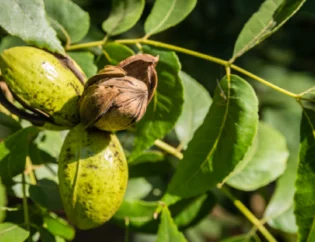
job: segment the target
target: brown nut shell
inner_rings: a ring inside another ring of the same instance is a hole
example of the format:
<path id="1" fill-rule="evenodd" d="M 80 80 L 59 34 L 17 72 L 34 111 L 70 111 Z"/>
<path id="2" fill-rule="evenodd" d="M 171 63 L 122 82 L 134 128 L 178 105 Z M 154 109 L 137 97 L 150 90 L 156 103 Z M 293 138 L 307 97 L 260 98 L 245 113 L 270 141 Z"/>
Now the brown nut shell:
<path id="1" fill-rule="evenodd" d="M 98 85 L 92 85 L 85 90 L 80 102 L 80 114 L 82 123 L 88 126 L 92 124 L 99 129 L 109 131 L 115 131 L 124 129 L 141 119 L 146 111 L 148 94 L 147 87 L 144 83 L 132 77 L 126 76 L 121 78 L 111 78 L 104 81 Z"/>

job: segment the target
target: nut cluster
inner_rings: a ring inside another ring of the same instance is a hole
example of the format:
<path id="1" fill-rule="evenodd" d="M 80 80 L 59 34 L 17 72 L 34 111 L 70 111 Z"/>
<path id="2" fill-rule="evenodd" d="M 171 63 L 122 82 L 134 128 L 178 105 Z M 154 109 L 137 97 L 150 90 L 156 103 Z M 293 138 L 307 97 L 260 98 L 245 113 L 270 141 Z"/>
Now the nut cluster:
<path id="1" fill-rule="evenodd" d="M 90 78 L 85 85 L 85 89 L 81 97 L 79 104 L 79 111 L 82 123 L 88 127 L 94 126 L 101 130 L 110 131 L 115 131 L 125 129 L 142 118 L 146 110 L 148 104 L 151 100 L 157 86 L 157 76 L 155 68 L 159 58 L 146 54 L 139 54 L 130 57 L 119 63 L 118 66 L 106 66 L 96 75 Z"/>

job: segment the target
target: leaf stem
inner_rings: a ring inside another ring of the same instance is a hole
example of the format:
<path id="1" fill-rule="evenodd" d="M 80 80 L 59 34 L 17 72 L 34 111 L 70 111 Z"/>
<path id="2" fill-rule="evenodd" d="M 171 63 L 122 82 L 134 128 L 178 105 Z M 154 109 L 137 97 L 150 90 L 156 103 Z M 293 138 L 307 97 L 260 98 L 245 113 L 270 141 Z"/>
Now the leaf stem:
<path id="1" fill-rule="evenodd" d="M 244 70 L 244 69 L 237 66 L 233 64 L 230 67 L 235 70 L 257 81 L 275 90 L 288 96 L 292 97 L 299 100 L 300 96 L 301 95 L 293 93 L 286 90 L 267 81 L 262 78 L 259 77 L 248 71 Z"/>
<path id="2" fill-rule="evenodd" d="M 167 152 L 172 155 L 181 160 L 182 158 L 183 160 L 183 154 L 175 148 L 166 143 L 161 140 L 155 140 L 154 145 L 155 145 L 161 149 Z"/>
<path id="3" fill-rule="evenodd" d="M 27 230 L 30 231 L 30 222 L 29 215 L 28 204 L 26 192 L 26 185 L 25 178 L 25 174 L 23 171 L 22 176 L 22 185 L 23 201 L 23 205 L 24 217 L 24 221 L 27 227 Z M 31 241 L 30 237 L 29 236 L 28 240 Z"/>
<path id="4" fill-rule="evenodd" d="M 163 48 L 179 52 L 193 56 L 210 61 L 224 66 L 228 65 L 228 61 L 223 60 L 219 58 L 214 57 L 209 55 L 203 54 L 199 52 L 188 49 L 173 45 L 160 42 L 146 39 L 122 39 L 120 40 L 116 40 L 115 42 L 123 44 L 135 44 L 139 43 L 151 45 L 157 47 Z"/>
<path id="5" fill-rule="evenodd" d="M 288 96 L 298 99 L 301 95 L 295 94 L 277 86 L 243 69 L 233 64 L 230 64 L 230 62 L 225 60 L 208 55 L 195 51 L 173 45 L 167 44 L 160 42 L 151 40 L 143 39 L 122 39 L 120 40 L 116 40 L 116 42 L 123 44 L 132 44 L 141 43 L 150 45 L 167 49 L 172 50 L 193 56 L 213 62 L 235 70 L 259 82 L 260 82 L 269 87 Z"/>
<path id="6" fill-rule="evenodd" d="M 220 190 L 232 201 L 235 206 L 251 223 L 257 227 L 257 228 L 266 239 L 269 242 L 277 242 L 277 241 L 272 235 L 264 226 L 259 219 L 255 217 L 253 213 L 239 200 L 232 195 L 230 191 L 225 187 L 222 187 Z"/>
<path id="7" fill-rule="evenodd" d="M 30 180 L 30 184 L 32 185 L 36 185 L 37 182 L 36 179 L 34 172 L 34 170 L 32 162 L 29 156 L 27 156 L 26 159 L 26 167 L 25 171 L 28 173 Z"/>
<path id="8" fill-rule="evenodd" d="M 72 45 L 66 48 L 67 51 L 71 50 L 75 50 L 80 49 L 92 47 L 99 46 L 104 44 L 106 40 L 100 40 L 102 41 L 97 41 L 84 43 Z"/>
<path id="9" fill-rule="evenodd" d="M 216 57 L 188 49 L 174 45 L 168 44 L 161 42 L 147 39 L 143 38 L 136 39 L 123 39 L 115 40 L 115 42 L 123 44 L 146 44 L 154 46 L 167 49 L 193 56 L 210 61 L 211 62 L 219 64 L 228 67 L 245 75 L 271 88 L 279 92 L 296 99 L 300 99 L 300 95 L 293 93 L 271 83 L 261 78 L 242 68 L 230 63 L 231 62 Z M 103 40 L 73 45 L 68 47 L 67 50 L 73 50 L 90 47 L 103 45 L 106 41 Z"/>

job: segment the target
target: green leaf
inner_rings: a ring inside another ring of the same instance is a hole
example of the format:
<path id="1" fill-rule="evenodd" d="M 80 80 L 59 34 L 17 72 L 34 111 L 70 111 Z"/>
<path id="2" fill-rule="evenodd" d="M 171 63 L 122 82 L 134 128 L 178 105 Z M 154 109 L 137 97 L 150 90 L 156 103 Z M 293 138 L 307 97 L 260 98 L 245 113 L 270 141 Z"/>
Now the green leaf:
<path id="1" fill-rule="evenodd" d="M 90 25 L 89 20 L 89 14 L 81 9 L 80 7 L 71 1 L 67 0 L 44 0 L 45 8 L 46 12 L 50 18 L 54 20 L 55 24 L 61 25 L 62 31 L 66 33 L 66 35 L 70 37 L 72 43 L 80 41 L 87 33 Z M 60 27 L 55 30 L 60 31 Z M 67 39 L 62 39 L 65 40 Z"/>
<path id="2" fill-rule="evenodd" d="M 148 201 L 138 200 L 124 200 L 120 208 L 114 217 L 115 221 L 121 223 L 119 224 L 124 224 L 124 219 L 128 217 L 130 225 L 132 228 L 138 231 L 155 233 L 157 229 L 158 225 L 158 220 L 155 220 L 153 217 L 155 211 L 160 204 L 156 201 L 152 202 Z M 209 214 L 216 202 L 213 194 L 208 193 L 200 196 L 184 199 L 170 206 L 169 209 L 173 215 L 175 224 L 182 229 L 193 226 Z"/>
<path id="3" fill-rule="evenodd" d="M 268 220 L 268 224 L 272 227 L 288 233 L 296 233 L 297 231 L 296 219 L 294 213 L 294 204 L 290 200 L 288 201 L 284 201 L 283 203 L 285 207 L 281 207 L 281 205 L 271 201 L 270 206 L 268 203 L 268 209 L 265 213 L 265 218 Z M 281 199 L 283 200 L 288 196 L 284 195 L 284 198 Z M 277 207 L 281 208 L 277 211 L 276 209 Z M 266 215 L 269 215 L 270 213 L 270 217 L 267 217 Z M 289 207 L 287 207 L 287 204 L 289 204 Z"/>
<path id="4" fill-rule="evenodd" d="M 171 27 L 176 25 L 185 19 L 188 15 L 194 8 L 198 0 L 167 0 L 169 1 L 161 0 L 156 0 L 153 7 L 151 12 L 146 21 L 144 26 L 146 35 L 148 37 L 152 35 L 163 31 Z"/>
<path id="5" fill-rule="evenodd" d="M 38 133 L 38 129 L 34 127 L 30 127 L 28 128 L 22 129 L 10 136 L 2 142 L 0 144 L 0 176 L 4 183 L 8 182 L 15 176 L 23 172 L 25 167 L 26 158 L 28 154 L 28 147 L 29 137 Z"/>
<path id="6" fill-rule="evenodd" d="M 187 241 L 184 236 L 178 229 L 171 216 L 170 212 L 167 207 L 165 207 L 162 212 L 161 218 L 161 222 L 159 226 L 157 242 L 185 242 Z"/>
<path id="7" fill-rule="evenodd" d="M 160 50 L 146 46 L 143 46 L 143 51 L 154 56 L 159 55 L 159 61 L 156 68 L 159 82 L 155 95 L 148 107 L 145 115 L 136 127 L 136 136 L 134 144 L 134 148 L 129 158 L 129 162 L 133 162 L 141 153 L 142 151 L 151 147 L 156 139 L 160 139 L 170 132 L 174 126 L 181 113 L 183 102 L 183 88 L 178 73 L 181 67 L 177 55 L 173 52 Z"/>
<path id="8" fill-rule="evenodd" d="M 40 48 L 44 48 L 49 50 L 53 52 L 57 52 L 62 53 L 64 52 L 60 42 L 57 38 L 54 30 L 49 24 L 46 17 L 45 12 L 44 5 L 42 0 L 33 0 L 29 1 L 21 0 L 2 0 L 0 6 L 0 26 L 4 29 L 10 34 L 18 37 L 28 43 L 36 46 Z"/>
<path id="9" fill-rule="evenodd" d="M 54 214 L 50 213 L 50 214 L 44 217 L 44 227 L 51 233 L 56 236 L 58 236 L 66 239 L 70 241 L 72 241 L 75 235 L 75 229 L 72 227 L 63 219 Z"/>
<path id="10" fill-rule="evenodd" d="M 134 51 L 125 45 L 113 42 L 110 42 L 103 46 L 103 55 L 102 55 L 97 59 L 97 63 L 98 69 L 103 69 L 105 65 L 116 65 L 123 60 L 129 57 L 130 56 L 134 55 Z"/>
<path id="11" fill-rule="evenodd" d="M 38 231 L 40 235 L 40 241 L 45 242 L 56 242 L 55 240 L 55 236 L 54 236 L 46 229 L 42 227 L 40 227 L 39 226 Z"/>
<path id="12" fill-rule="evenodd" d="M 140 164 L 150 162 L 150 163 L 162 161 L 164 160 L 164 154 L 162 152 L 153 150 L 147 150 L 149 151 L 145 151 L 133 161 L 132 165 Z"/>
<path id="13" fill-rule="evenodd" d="M 129 175 L 130 178 L 137 177 L 144 177 L 153 176 L 157 175 L 160 176 L 164 174 L 170 174 L 170 172 L 174 169 L 173 165 L 169 162 L 165 160 L 157 161 L 159 160 L 154 161 L 150 161 L 143 163 L 144 162 L 138 163 L 137 159 L 143 155 L 140 155 L 135 161 L 130 164 Z"/>
<path id="14" fill-rule="evenodd" d="M 261 42 L 276 31 L 292 16 L 298 11 L 300 7 L 304 4 L 305 0 L 265 0 L 259 9 L 248 21 L 243 28 L 237 39 L 234 49 L 233 56 L 232 60 L 237 58 Z"/>
<path id="15" fill-rule="evenodd" d="M 15 224 L 9 223 L 4 223 L 0 224 L 0 241 L 3 242 L 24 242 L 27 238 L 29 236 L 29 232 Z"/>
<path id="16" fill-rule="evenodd" d="M 300 160 L 297 174 L 296 183 L 296 190 L 294 199 L 295 203 L 295 211 L 296 220 L 298 227 L 299 241 L 311 241 L 309 237 L 313 237 L 312 232 L 313 234 L 312 227 L 314 226 L 315 210 L 315 205 L 314 201 L 315 197 L 315 189 L 314 185 L 315 181 L 315 171 L 314 173 L 315 165 L 314 154 L 315 136 L 315 111 L 310 109 L 303 109 L 303 113 L 302 117 L 300 135 Z"/>
<path id="17" fill-rule="evenodd" d="M 255 240 L 250 236 L 247 234 L 244 235 L 242 235 L 234 236 L 223 240 L 220 242 L 253 242 L 257 240 Z"/>
<path id="18" fill-rule="evenodd" d="M 158 206 L 158 202 L 154 201 L 132 200 L 124 200 L 122 204 L 119 209 L 114 216 L 114 218 L 118 223 L 120 220 L 120 223 L 124 224 L 125 217 L 126 218 L 130 219 L 129 220 L 130 225 L 134 228 L 139 228 L 145 225 L 151 221 L 153 220 L 154 211 Z"/>
<path id="19" fill-rule="evenodd" d="M 3 50 L 16 46 L 23 46 L 27 44 L 24 41 L 17 37 L 8 35 L 3 38 L 2 39 L 0 45 L 0 54 Z"/>
<path id="20" fill-rule="evenodd" d="M 194 79 L 185 73 L 181 71 L 179 75 L 182 81 L 184 89 L 184 101 L 182 113 L 177 122 L 175 128 L 176 133 L 184 149 L 186 149 L 189 142 L 192 138 L 195 132 L 203 122 L 205 117 L 209 110 L 212 100 L 209 94 L 205 88 Z"/>
<path id="21" fill-rule="evenodd" d="M 20 123 L 15 119 L 8 113 L 1 112 L 5 110 L 1 110 L 2 108 L 1 103 L 0 105 L 0 140 L 2 140 L 6 138 L 10 135 L 18 131 L 21 127 Z"/>
<path id="22" fill-rule="evenodd" d="M 108 18 L 103 22 L 102 27 L 105 32 L 109 35 L 112 36 L 120 34 L 128 30 L 134 26 L 140 18 L 144 8 L 145 2 L 144 0 L 112 0 L 112 9 L 110 14 Z"/>
<path id="23" fill-rule="evenodd" d="M 40 149 L 39 149 L 37 145 L 33 143 L 31 143 L 30 145 L 29 143 L 28 154 L 32 162 L 32 164 L 37 165 L 45 165 L 48 163 L 56 163 L 57 161 L 57 160 L 46 152 Z M 35 170 L 41 169 L 41 167 L 39 167 Z"/>
<path id="24" fill-rule="evenodd" d="M 143 177 L 139 177 L 139 178 L 128 179 L 128 184 L 126 192 L 124 198 L 126 200 L 137 200 L 141 199 L 145 197 L 150 193 L 152 189 L 152 185 L 148 180 Z"/>
<path id="25" fill-rule="evenodd" d="M 66 240 L 58 236 L 55 236 L 55 242 L 68 242 Z"/>
<path id="26" fill-rule="evenodd" d="M 227 183 L 231 186 L 238 189 L 246 191 L 252 191 L 268 184 L 279 177 L 284 172 L 289 154 L 284 136 L 279 132 L 268 125 L 260 122 L 257 135 L 253 144 L 243 160 L 238 165 L 234 171 L 229 175 Z"/>
<path id="27" fill-rule="evenodd" d="M 230 83 L 226 77 L 219 84 L 215 92 L 212 105 L 203 123 L 196 132 L 184 153 L 184 159 L 180 162 L 170 183 L 166 194 L 163 199 L 168 205 L 179 199 L 198 195 L 214 187 L 228 175 L 244 157 L 247 151 L 252 144 L 258 127 L 258 101 L 254 91 L 250 85 L 238 76 L 232 75 Z"/>
<path id="28" fill-rule="evenodd" d="M 125 45 L 113 42 L 106 44 L 103 48 L 104 50 L 107 54 L 110 59 L 109 62 L 111 64 L 116 65 L 123 60 L 129 57 L 130 56 L 134 55 L 134 51 Z"/>
<path id="29" fill-rule="evenodd" d="M 45 163 L 35 170 L 36 178 L 39 180 L 44 179 L 48 179 L 56 182 L 57 184 L 58 182 L 57 172 L 58 170 L 58 166 L 57 164 L 49 163 Z"/>
<path id="30" fill-rule="evenodd" d="M 194 226 L 207 216 L 208 216 L 214 206 L 215 206 L 216 202 L 215 196 L 209 192 L 200 196 L 184 199 L 170 206 L 169 205 L 169 209 L 173 215 L 174 221 L 177 226 L 182 229 Z"/>
<path id="31" fill-rule="evenodd" d="M 6 206 L 7 204 L 7 200 L 6 195 L 5 188 L 2 184 L 0 179 L 0 223 L 2 222 L 5 216 L 5 212 L 2 208 Z"/>
<path id="32" fill-rule="evenodd" d="M 67 52 L 71 58 L 75 60 L 77 63 L 82 69 L 88 78 L 89 78 L 97 73 L 97 67 L 94 63 L 94 56 L 91 52 L 87 51 L 79 51 L 75 52 Z"/>
<path id="33" fill-rule="evenodd" d="M 56 131 L 44 130 L 39 133 L 34 142 L 36 145 L 37 143 L 38 148 L 47 153 L 53 157 L 57 159 L 59 156 L 60 151 L 64 141 L 67 131 Z"/>
<path id="34" fill-rule="evenodd" d="M 31 199 L 35 202 L 41 206 L 50 210 L 61 210 L 64 208 L 63 207 L 60 196 L 58 184 L 53 181 L 48 179 L 43 179 L 38 181 L 36 185 L 30 185 L 29 190 L 29 194 Z"/>
<path id="35" fill-rule="evenodd" d="M 282 133 L 286 138 L 290 154 L 285 172 L 277 181 L 276 188 L 268 205 L 265 211 L 264 220 L 273 228 L 290 233 L 297 233 L 297 228 L 293 211 L 293 200 L 295 189 L 295 181 L 298 165 L 299 139 L 300 134 L 299 130 L 301 117 L 301 107 L 295 100 L 272 89 L 262 85 L 260 85 L 256 88 L 263 94 L 259 97 L 261 106 L 264 107 L 261 111 L 261 116 L 264 122 L 268 123 Z M 283 87 L 287 90 L 298 93 L 302 92 L 314 86 L 313 77 L 304 73 L 288 71 L 286 69 L 269 65 L 265 66 L 260 65 L 258 74 L 267 80 L 278 86 Z"/>

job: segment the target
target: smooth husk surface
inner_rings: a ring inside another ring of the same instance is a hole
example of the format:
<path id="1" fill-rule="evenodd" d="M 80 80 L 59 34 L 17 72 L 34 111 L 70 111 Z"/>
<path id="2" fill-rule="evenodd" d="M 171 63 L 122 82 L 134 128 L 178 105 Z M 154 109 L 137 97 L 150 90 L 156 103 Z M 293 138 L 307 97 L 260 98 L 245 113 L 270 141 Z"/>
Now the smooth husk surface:
<path id="1" fill-rule="evenodd" d="M 78 77 L 79 69 L 74 62 L 72 71 L 65 63 L 64 60 L 71 61 L 65 57 L 61 59 L 50 53 L 43 50 L 32 47 L 14 47 L 3 51 L 0 56 L 0 68 L 5 81 L 15 96 L 23 105 L 47 115 L 52 119 L 52 123 L 62 126 L 71 127 L 79 122 L 79 117 L 77 105 L 79 98 L 83 91 L 83 84 Z"/>
<path id="2" fill-rule="evenodd" d="M 59 158 L 59 170 L 58 172 L 61 196 L 63 201 L 65 211 L 71 222 L 81 229 L 88 229 L 100 226 L 113 216 L 120 206 L 124 196 L 128 178 L 128 169 L 126 159 L 119 141 L 115 135 L 110 133 L 97 130 L 93 131 L 88 131 L 84 129 L 82 124 L 71 129 L 66 138 Z"/>

